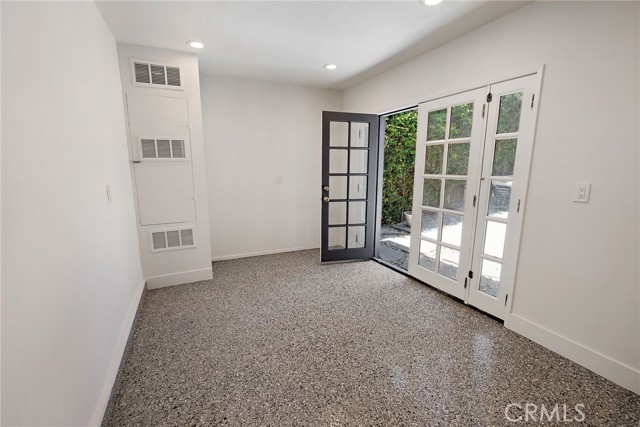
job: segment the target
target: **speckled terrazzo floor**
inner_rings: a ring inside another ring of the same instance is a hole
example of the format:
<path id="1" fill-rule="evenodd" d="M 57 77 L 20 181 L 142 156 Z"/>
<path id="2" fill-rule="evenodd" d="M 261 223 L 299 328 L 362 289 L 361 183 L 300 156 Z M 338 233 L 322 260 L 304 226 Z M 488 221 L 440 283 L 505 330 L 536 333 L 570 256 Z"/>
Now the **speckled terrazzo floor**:
<path id="1" fill-rule="evenodd" d="M 561 421 L 566 403 L 566 418 L 580 417 L 574 405 L 584 403 L 585 422 L 544 422 L 543 425 L 638 426 L 640 397 L 504 328 L 500 323 L 384 266 L 371 261 L 319 266 L 317 251 L 306 251 L 214 263 L 214 280 L 147 292 L 128 356 L 114 390 L 112 410 L 104 424 L 111 427 L 136 426 L 374 426 L 467 426 L 540 425 L 540 422 L 511 422 L 504 418 L 507 404 L 543 404 L 550 410 L 559 403 Z M 509 417 L 524 416 L 524 412 L 513 406 Z"/>

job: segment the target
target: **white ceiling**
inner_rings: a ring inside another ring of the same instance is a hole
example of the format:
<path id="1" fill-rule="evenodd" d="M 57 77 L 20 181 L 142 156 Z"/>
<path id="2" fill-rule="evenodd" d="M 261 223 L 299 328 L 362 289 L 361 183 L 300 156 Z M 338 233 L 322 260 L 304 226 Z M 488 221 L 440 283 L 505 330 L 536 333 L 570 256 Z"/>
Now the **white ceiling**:
<path id="1" fill-rule="evenodd" d="M 235 76 L 338 89 L 343 89 L 410 59 L 523 6 L 528 1 L 459 1 L 445 0 L 442 4 L 432 7 L 423 6 L 415 0 L 371 1 L 298 1 L 97 1 L 98 6 L 117 40 L 121 42 L 178 50 L 196 52 L 199 57 L 200 69 L 202 73 Z M 205 49 L 197 50 L 185 45 L 186 40 L 201 40 L 205 45 Z M 336 63 L 339 68 L 333 72 L 323 69 L 325 63 Z"/>

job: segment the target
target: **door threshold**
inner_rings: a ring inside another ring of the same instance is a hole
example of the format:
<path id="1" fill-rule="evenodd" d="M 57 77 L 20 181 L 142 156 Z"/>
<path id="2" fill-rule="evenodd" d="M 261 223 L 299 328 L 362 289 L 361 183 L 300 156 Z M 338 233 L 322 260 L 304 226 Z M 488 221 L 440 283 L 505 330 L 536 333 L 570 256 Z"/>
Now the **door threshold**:
<path id="1" fill-rule="evenodd" d="M 339 264 L 346 263 L 359 262 L 368 261 L 371 259 L 350 259 L 346 260 L 342 260 L 326 261 L 320 261 L 319 264 L 322 265 L 326 265 Z"/>
<path id="2" fill-rule="evenodd" d="M 409 278 L 414 280 L 419 283 L 428 287 L 433 290 L 438 292 L 447 297 L 461 304 L 465 307 L 472 309 L 477 312 L 490 318 L 504 325 L 504 321 L 471 305 L 465 304 L 463 300 L 455 297 L 443 291 L 432 286 L 427 283 L 416 278 L 410 275 L 407 271 L 396 266 L 379 258 L 374 257 L 370 259 L 401 274 Z"/>
<path id="3" fill-rule="evenodd" d="M 413 277 L 409 275 L 408 271 L 407 271 L 380 258 L 373 257 L 372 260 L 389 268 L 394 270 L 399 273 L 405 275 L 405 276 L 413 278 Z"/>

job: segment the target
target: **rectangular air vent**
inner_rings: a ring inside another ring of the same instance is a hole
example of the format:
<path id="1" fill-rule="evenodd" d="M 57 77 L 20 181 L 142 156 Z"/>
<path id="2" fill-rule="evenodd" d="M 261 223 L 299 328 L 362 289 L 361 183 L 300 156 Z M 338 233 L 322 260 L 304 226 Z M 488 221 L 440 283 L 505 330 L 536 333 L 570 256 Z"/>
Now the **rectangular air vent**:
<path id="1" fill-rule="evenodd" d="M 174 67 L 166 66 L 167 85 L 171 86 L 180 87 L 181 87 L 180 74 L 180 69 L 176 67 Z"/>
<path id="2" fill-rule="evenodd" d="M 194 242 L 193 228 L 181 228 L 179 229 L 165 229 L 151 232 L 151 248 L 152 252 L 166 251 L 170 250 L 192 248 L 196 246 Z"/>
<path id="3" fill-rule="evenodd" d="M 141 140 L 141 153 L 143 159 L 186 159 L 185 141 L 176 139 L 155 139 L 145 138 Z"/>
<path id="4" fill-rule="evenodd" d="M 133 68 L 136 84 L 147 85 L 155 87 L 182 88 L 181 79 L 180 68 L 177 67 L 138 61 L 133 61 Z"/>

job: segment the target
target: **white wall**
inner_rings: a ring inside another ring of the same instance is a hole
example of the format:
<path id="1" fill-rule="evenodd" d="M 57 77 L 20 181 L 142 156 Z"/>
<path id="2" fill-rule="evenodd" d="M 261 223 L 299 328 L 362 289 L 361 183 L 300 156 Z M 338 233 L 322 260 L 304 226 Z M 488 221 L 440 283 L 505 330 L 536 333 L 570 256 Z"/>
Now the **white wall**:
<path id="1" fill-rule="evenodd" d="M 2 265 L 2 426 L 85 426 L 98 424 L 106 403 L 143 285 L 128 161 L 123 107 L 115 41 L 93 3 L 38 3 L 2 2 Z M 113 201 L 108 205 L 105 187 L 108 183 L 112 187 Z"/>
<path id="2" fill-rule="evenodd" d="M 323 110 L 339 111 L 341 107 L 341 92 L 282 84 L 207 75 L 201 75 L 205 147 L 213 260 L 283 251 L 319 247 L 320 236 L 321 158 L 321 119 Z M 283 176 L 283 184 L 276 183 L 276 176 Z"/>
<path id="3" fill-rule="evenodd" d="M 640 393 L 640 360 L 638 242 L 639 107 L 638 90 L 638 4 L 634 2 L 535 2 L 467 35 L 346 91 L 343 99 L 345 111 L 383 112 L 490 80 L 525 68 L 546 64 L 521 247 L 512 313 L 508 325 L 515 330 L 584 365 L 619 384 Z M 592 182 L 591 203 L 573 204 L 572 195 L 575 182 Z"/>
<path id="4" fill-rule="evenodd" d="M 193 223 L 171 224 L 171 226 L 194 226 L 195 248 L 158 252 L 151 252 L 149 231 L 159 228 L 155 226 L 139 226 L 140 250 L 145 278 L 150 289 L 212 278 L 211 261 L 211 252 L 209 236 L 209 218 L 207 198 L 200 89 L 197 55 L 189 53 L 124 44 L 119 44 L 118 49 L 123 89 L 126 94 L 135 94 L 176 97 L 187 99 L 189 118 L 190 144 L 196 204 L 196 219 Z M 131 63 L 132 59 L 180 67 L 183 90 L 175 90 L 135 86 L 131 73 Z M 156 189 L 161 192 L 162 188 Z"/>

